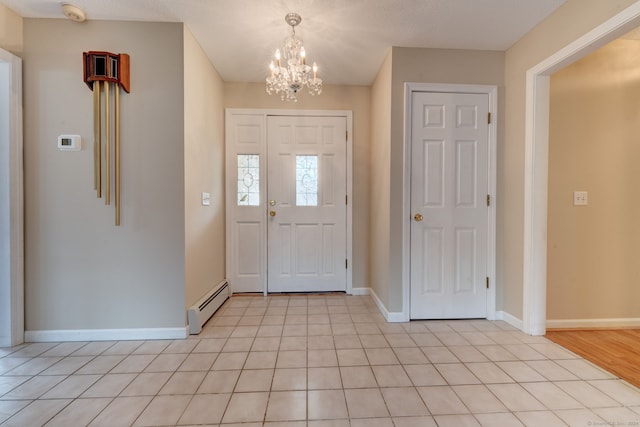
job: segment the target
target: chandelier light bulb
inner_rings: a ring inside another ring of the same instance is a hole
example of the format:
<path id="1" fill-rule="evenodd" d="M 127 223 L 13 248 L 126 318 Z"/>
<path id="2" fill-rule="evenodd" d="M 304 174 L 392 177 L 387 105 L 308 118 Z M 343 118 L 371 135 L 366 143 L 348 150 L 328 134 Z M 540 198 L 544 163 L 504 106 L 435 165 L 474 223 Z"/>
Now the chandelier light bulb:
<path id="1" fill-rule="evenodd" d="M 302 88 L 306 86 L 310 95 L 319 95 L 322 91 L 322 80 L 317 77 L 318 65 L 314 62 L 312 67 L 306 66 L 306 52 L 303 46 L 302 40 L 296 37 L 295 28 L 301 21 L 301 17 L 295 13 L 290 13 L 285 16 L 285 21 L 291 28 L 289 36 L 285 39 L 283 49 L 278 48 L 275 52 L 275 64 L 273 60 L 269 65 L 270 76 L 266 78 L 266 91 L 270 94 L 280 94 L 282 100 L 297 102 L 297 94 Z"/>
<path id="2" fill-rule="evenodd" d="M 281 54 L 279 49 L 277 49 L 275 53 L 275 56 L 277 63 L 278 68 L 280 68 L 281 64 L 280 65 Z"/>

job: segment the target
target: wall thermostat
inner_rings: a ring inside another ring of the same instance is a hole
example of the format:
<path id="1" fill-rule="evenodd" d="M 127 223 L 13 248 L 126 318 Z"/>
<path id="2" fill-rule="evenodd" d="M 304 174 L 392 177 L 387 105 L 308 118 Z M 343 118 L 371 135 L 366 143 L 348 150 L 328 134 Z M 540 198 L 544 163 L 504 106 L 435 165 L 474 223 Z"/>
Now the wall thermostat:
<path id="1" fill-rule="evenodd" d="M 81 135 L 60 135 L 58 138 L 58 149 L 65 151 L 77 151 L 81 150 Z"/>

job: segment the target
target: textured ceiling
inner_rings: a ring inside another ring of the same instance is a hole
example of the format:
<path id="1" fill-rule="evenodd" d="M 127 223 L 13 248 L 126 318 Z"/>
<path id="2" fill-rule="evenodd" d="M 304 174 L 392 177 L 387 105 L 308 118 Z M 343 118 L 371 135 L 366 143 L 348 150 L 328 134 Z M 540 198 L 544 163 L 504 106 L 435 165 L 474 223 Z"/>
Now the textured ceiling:
<path id="1" fill-rule="evenodd" d="M 298 12 L 303 18 L 295 33 L 303 40 L 309 61 L 316 61 L 320 68 L 320 75 L 326 83 L 339 84 L 368 85 L 372 83 L 390 46 L 463 49 L 505 50 L 567 0 L 70 0 L 84 11 L 88 20 L 115 20 L 185 22 L 225 81 L 254 82 L 264 81 L 271 57 L 289 31 L 283 17 L 289 12 Z M 60 0 L 0 0 L 5 5 L 20 15 L 29 18 L 63 18 Z"/>

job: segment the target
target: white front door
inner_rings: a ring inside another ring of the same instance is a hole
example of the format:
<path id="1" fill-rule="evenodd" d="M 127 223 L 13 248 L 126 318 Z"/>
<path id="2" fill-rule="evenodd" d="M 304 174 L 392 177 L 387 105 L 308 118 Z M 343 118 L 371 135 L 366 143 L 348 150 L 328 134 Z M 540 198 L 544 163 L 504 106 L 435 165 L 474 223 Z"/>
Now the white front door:
<path id="1" fill-rule="evenodd" d="M 346 291 L 346 117 L 304 117 L 268 116 L 267 121 L 268 161 L 267 204 L 267 286 L 269 292 Z"/>
<path id="2" fill-rule="evenodd" d="M 411 140 L 411 198 L 410 317 L 414 319 L 487 318 L 487 294 L 488 190 L 488 110 L 489 100 L 487 94 L 416 92 L 412 94 Z"/>
<path id="3" fill-rule="evenodd" d="M 233 292 L 287 292 L 350 291 L 350 271 L 346 265 L 349 243 L 349 212 L 347 202 L 351 140 L 346 133 L 351 126 L 350 112 L 315 112 L 311 115 L 292 111 L 287 112 L 227 109 L 225 122 L 226 134 L 226 274 Z"/>

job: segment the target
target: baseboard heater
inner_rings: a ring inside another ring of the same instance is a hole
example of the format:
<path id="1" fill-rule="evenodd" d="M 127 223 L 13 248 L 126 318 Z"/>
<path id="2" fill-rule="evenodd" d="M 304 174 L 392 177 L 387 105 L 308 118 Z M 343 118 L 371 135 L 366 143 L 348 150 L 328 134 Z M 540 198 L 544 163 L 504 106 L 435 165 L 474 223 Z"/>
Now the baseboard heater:
<path id="1" fill-rule="evenodd" d="M 228 281 L 225 280 L 219 284 L 188 309 L 188 316 L 189 334 L 198 334 L 202 329 L 202 327 L 217 310 L 230 296 L 230 291 Z"/>

